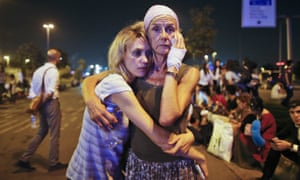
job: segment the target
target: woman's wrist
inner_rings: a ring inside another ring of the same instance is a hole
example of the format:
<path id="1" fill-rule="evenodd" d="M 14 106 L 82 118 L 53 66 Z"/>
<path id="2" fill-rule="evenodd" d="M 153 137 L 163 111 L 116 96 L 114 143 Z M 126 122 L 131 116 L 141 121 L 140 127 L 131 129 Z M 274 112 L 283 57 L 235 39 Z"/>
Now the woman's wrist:
<path id="1" fill-rule="evenodd" d="M 173 67 L 169 67 L 167 70 L 166 75 L 169 75 L 176 79 L 177 77 L 178 70 L 177 69 L 175 66 L 171 66 Z"/>
<path id="2" fill-rule="evenodd" d="M 167 68 L 167 72 L 172 72 L 177 74 L 178 72 L 177 68 L 175 67 L 177 66 L 172 66 Z"/>
<path id="3" fill-rule="evenodd" d="M 290 148 L 290 151 L 294 152 L 298 152 L 298 145 L 296 144 L 290 143 L 289 150 Z"/>

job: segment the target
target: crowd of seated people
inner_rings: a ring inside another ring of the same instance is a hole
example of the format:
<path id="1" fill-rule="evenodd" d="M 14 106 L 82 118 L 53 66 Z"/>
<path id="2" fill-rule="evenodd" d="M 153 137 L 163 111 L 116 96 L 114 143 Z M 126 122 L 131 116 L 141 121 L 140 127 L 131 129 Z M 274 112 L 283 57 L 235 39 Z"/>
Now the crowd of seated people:
<path id="1" fill-rule="evenodd" d="M 273 115 L 264 105 L 263 101 L 259 96 L 257 92 L 254 93 L 245 89 L 240 88 L 237 72 L 236 74 L 233 70 L 228 71 L 229 67 L 221 68 L 222 73 L 220 79 L 224 79 L 217 81 L 213 80 L 213 84 L 207 87 L 207 84 L 199 83 L 195 90 L 190 118 L 190 128 L 195 131 L 198 131 L 197 143 L 208 146 L 213 129 L 213 123 L 208 120 L 207 115 L 209 113 L 214 113 L 228 118 L 230 123 L 232 124 L 234 135 L 234 140 L 232 148 L 232 157 L 231 161 L 243 168 L 258 169 L 262 170 L 271 149 L 272 138 L 276 137 L 276 130 L 277 130 L 275 117 Z"/>

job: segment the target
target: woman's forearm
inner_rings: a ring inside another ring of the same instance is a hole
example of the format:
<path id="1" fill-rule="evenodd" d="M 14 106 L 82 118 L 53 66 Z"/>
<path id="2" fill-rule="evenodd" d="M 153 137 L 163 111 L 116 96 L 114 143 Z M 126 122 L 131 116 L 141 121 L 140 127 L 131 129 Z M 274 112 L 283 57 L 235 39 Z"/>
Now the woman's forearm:
<path id="1" fill-rule="evenodd" d="M 176 79 L 170 75 L 166 75 L 165 82 L 162 94 L 161 101 L 160 116 L 159 121 L 162 126 L 168 126 L 173 125 L 177 118 L 181 116 L 186 108 L 190 103 L 192 99 L 192 95 L 194 92 L 196 85 L 197 84 L 199 79 L 199 75 L 198 71 L 194 68 L 190 68 L 180 80 L 179 84 Z"/>
<path id="2" fill-rule="evenodd" d="M 85 78 L 82 83 L 82 93 L 83 99 L 86 104 L 95 99 L 98 99 L 96 95 L 94 90 L 98 82 L 102 80 L 102 79 L 108 75 L 108 72 L 106 71 L 99 74 L 93 75 Z"/>
<path id="3" fill-rule="evenodd" d="M 101 102 L 97 96 L 95 92 L 95 88 L 98 82 L 108 75 L 109 75 L 109 71 L 105 71 L 101 73 L 96 75 L 90 76 L 85 79 L 82 84 L 82 95 L 88 109 L 88 112 L 91 119 L 92 120 L 101 127 L 107 127 L 112 128 L 113 126 L 112 125 L 113 123 L 117 123 L 117 119 L 110 113 L 106 110 L 106 108 Z"/>
<path id="4" fill-rule="evenodd" d="M 132 92 L 122 92 L 124 93 L 114 94 L 112 95 L 112 99 L 120 108 L 127 116 L 132 123 L 140 129 L 158 146 L 163 149 L 167 146 L 169 147 L 168 140 L 169 140 L 170 132 L 155 124 L 153 120 L 143 108 L 138 101 L 135 96 Z"/>

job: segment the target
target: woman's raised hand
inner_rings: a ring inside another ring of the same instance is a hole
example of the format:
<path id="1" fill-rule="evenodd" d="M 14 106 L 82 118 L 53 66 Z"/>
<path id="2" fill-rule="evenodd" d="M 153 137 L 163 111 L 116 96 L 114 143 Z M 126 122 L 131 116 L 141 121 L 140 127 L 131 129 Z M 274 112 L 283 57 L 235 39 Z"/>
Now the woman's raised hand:
<path id="1" fill-rule="evenodd" d="M 167 59 L 167 67 L 169 68 L 174 66 L 177 70 L 179 70 L 186 52 L 186 50 L 183 36 L 182 35 L 180 32 L 176 32 L 174 37 L 175 38 L 171 39 L 171 46 Z"/>

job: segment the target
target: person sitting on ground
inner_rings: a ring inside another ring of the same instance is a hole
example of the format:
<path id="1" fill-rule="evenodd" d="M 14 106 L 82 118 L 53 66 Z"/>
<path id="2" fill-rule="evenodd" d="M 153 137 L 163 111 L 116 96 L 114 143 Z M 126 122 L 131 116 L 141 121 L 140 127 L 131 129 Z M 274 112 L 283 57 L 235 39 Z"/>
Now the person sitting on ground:
<path id="1" fill-rule="evenodd" d="M 234 111 L 237 107 L 237 89 L 235 85 L 231 85 L 226 87 L 226 93 L 225 95 L 227 100 L 226 104 L 226 108 L 227 114 L 231 114 L 233 110 Z"/>
<path id="2" fill-rule="evenodd" d="M 212 129 L 213 127 L 212 122 L 209 122 L 208 119 L 207 114 L 208 116 L 208 111 L 204 109 L 205 110 L 202 110 L 198 108 L 193 108 L 192 106 L 194 105 L 191 105 L 190 108 L 191 111 L 189 112 L 188 119 L 189 125 L 188 123 L 188 128 L 192 131 L 194 136 L 195 136 L 195 140 L 194 144 L 198 145 L 201 144 L 207 146 L 209 142 L 212 133 Z"/>
<path id="3" fill-rule="evenodd" d="M 268 156 L 263 168 L 263 175 L 260 180 L 267 180 L 271 179 L 273 175 L 277 165 L 280 159 L 281 154 L 282 155 L 295 163 L 290 166 L 291 169 L 294 165 L 294 168 L 299 170 L 300 168 L 300 146 L 299 148 L 300 142 L 300 101 L 298 100 L 294 100 L 289 103 L 289 115 L 293 123 L 292 125 L 288 124 L 289 130 L 285 137 L 276 137 L 272 138 L 271 149 Z M 300 173 L 299 171 L 295 173 L 296 179 L 300 179 Z"/>
<path id="4" fill-rule="evenodd" d="M 277 100 L 281 100 L 285 98 L 287 95 L 286 91 L 283 84 L 280 82 L 277 83 L 272 87 L 271 92 L 271 96 L 270 94 L 271 99 Z"/>
<path id="5" fill-rule="evenodd" d="M 248 168 L 250 169 L 254 168 L 261 169 L 261 168 L 266 160 L 269 152 L 271 148 L 271 139 L 275 136 L 276 132 L 276 122 L 274 117 L 271 112 L 264 107 L 262 99 L 256 97 L 252 97 L 249 101 L 249 106 L 252 109 L 248 116 L 246 116 L 242 122 L 239 130 L 234 142 L 233 151 L 233 157 L 232 161 L 236 163 L 240 166 L 244 168 Z M 240 96 L 242 97 L 245 95 L 243 94 Z M 239 101 L 239 106 L 241 103 Z M 243 107 L 247 109 L 248 107 Z"/>
<path id="6" fill-rule="evenodd" d="M 225 97 L 221 92 L 220 86 L 218 86 L 214 85 L 213 88 L 211 95 L 211 104 L 209 108 L 213 113 L 219 114 L 226 115 L 226 110 L 227 102 Z"/>

